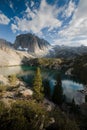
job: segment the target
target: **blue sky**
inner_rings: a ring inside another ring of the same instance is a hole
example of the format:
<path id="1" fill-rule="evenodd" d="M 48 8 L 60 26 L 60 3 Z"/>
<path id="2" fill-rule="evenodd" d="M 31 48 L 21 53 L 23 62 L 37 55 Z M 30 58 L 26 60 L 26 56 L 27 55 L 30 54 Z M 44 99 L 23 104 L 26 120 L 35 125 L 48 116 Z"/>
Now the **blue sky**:
<path id="1" fill-rule="evenodd" d="M 54 45 L 65 45 L 78 46 L 84 44 L 82 45 L 87 45 L 87 0 L 0 0 L 0 38 L 3 38 L 9 41 L 14 42 L 15 39 L 17 35 L 25 33 L 32 33 L 40 37 L 45 39 L 49 42 Z"/>

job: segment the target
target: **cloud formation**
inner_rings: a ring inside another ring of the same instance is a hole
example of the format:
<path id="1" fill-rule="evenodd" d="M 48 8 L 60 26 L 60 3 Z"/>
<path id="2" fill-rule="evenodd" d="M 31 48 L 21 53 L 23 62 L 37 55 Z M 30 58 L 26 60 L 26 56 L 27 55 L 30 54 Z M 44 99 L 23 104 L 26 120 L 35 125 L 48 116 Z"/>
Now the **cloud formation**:
<path id="1" fill-rule="evenodd" d="M 76 6 L 77 5 L 73 2 L 71 1 L 73 0 L 71 0 L 68 5 L 65 5 L 64 14 L 63 12 L 63 17 L 67 17 L 66 18 L 71 16 L 72 14 L 73 13 L 74 13 Z"/>
<path id="2" fill-rule="evenodd" d="M 10 8 L 14 11 L 14 9 L 12 1 L 9 0 L 9 4 Z"/>
<path id="3" fill-rule="evenodd" d="M 55 44 L 62 45 L 62 44 L 66 45 L 77 46 L 82 44 L 87 45 L 87 8 L 87 0 L 81 1 L 83 0 L 79 0 L 79 5 L 77 6 L 75 0 L 71 0 L 63 6 L 61 7 L 57 7 L 56 3 L 53 5 L 48 4 L 46 0 L 41 0 L 41 2 L 39 8 L 35 8 L 35 4 L 37 4 L 32 0 L 29 8 L 29 2 L 25 2 L 26 8 L 22 13 L 22 17 L 16 16 L 13 18 L 13 22 L 11 24 L 11 28 L 14 33 L 19 32 L 31 32 L 36 34 L 40 36 L 46 37 L 46 39 L 51 39 L 52 43 Z M 45 32 L 43 32 L 43 29 L 45 29 Z"/>
<path id="4" fill-rule="evenodd" d="M 31 7 L 35 6 L 34 5 L 34 1 L 31 1 Z"/>
<path id="5" fill-rule="evenodd" d="M 75 11 L 74 15 L 69 25 L 67 27 L 66 25 L 64 29 L 63 27 L 59 33 L 58 31 L 58 35 L 62 38 L 58 39 L 56 39 L 55 42 L 55 44 L 60 44 L 62 43 L 66 45 L 70 45 L 75 46 L 85 44 L 83 45 L 87 45 L 87 0 L 81 1 L 83 0 L 80 0 L 78 7 Z"/>
<path id="6" fill-rule="evenodd" d="M 14 22 L 11 27 L 13 31 L 14 32 L 18 30 L 19 31 L 32 31 L 34 33 L 38 33 L 40 34 L 42 29 L 47 28 L 50 30 L 52 30 L 54 28 L 60 27 L 62 23 L 58 18 L 59 8 L 58 10 L 54 4 L 53 6 L 48 4 L 47 4 L 46 0 L 42 0 L 40 6 L 41 7 L 37 10 L 33 8 L 33 10 L 31 10 L 27 5 L 27 7 L 22 18 L 16 17 L 15 16 Z M 31 6 L 35 5 L 33 4 L 35 3 L 31 3 Z"/>
<path id="7" fill-rule="evenodd" d="M 9 24 L 10 20 L 7 16 L 0 11 L 0 24 L 4 24 L 5 25 Z"/>

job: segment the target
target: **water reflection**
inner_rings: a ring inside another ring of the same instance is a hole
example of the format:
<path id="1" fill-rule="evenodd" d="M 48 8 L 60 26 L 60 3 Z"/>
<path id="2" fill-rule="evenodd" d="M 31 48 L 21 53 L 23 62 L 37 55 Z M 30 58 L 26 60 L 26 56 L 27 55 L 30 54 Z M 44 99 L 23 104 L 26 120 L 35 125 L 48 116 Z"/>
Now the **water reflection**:
<path id="1" fill-rule="evenodd" d="M 65 79 L 67 80 L 62 80 L 63 93 L 65 94 L 68 101 L 72 101 L 73 97 L 74 99 L 76 103 L 76 104 L 80 104 L 85 102 L 85 95 L 82 93 L 78 91 L 80 90 L 84 90 L 84 88 L 83 84 L 80 84 L 76 82 L 74 82 L 71 80 Z"/>
<path id="2" fill-rule="evenodd" d="M 62 80 L 63 93 L 65 94 L 68 101 L 70 101 L 74 98 L 76 103 L 78 104 L 86 102 L 85 101 L 85 95 L 78 91 L 79 90 L 84 90 L 84 88 L 83 84 L 80 83 L 80 84 L 76 81 L 78 80 L 73 79 L 73 80 L 69 77 L 64 76 Z M 32 86 L 32 83 L 35 71 L 35 67 L 30 68 L 32 67 L 21 66 L 23 67 L 19 66 L 15 66 L 13 67 L 4 67 L 0 68 L 0 75 L 8 76 L 9 75 L 16 74 L 22 77 L 25 82 L 29 83 L 29 86 Z M 59 71 L 46 69 L 42 69 L 41 71 L 42 77 L 44 81 L 47 80 L 49 81 L 49 83 L 51 90 L 51 94 L 53 93 L 53 89 L 55 85 L 56 81 L 57 80 L 55 80 L 57 76 L 59 73 Z"/>
<path id="3" fill-rule="evenodd" d="M 51 93 L 52 96 L 54 89 L 54 87 L 56 84 L 57 83 L 55 79 L 50 79 L 49 82 Z"/>

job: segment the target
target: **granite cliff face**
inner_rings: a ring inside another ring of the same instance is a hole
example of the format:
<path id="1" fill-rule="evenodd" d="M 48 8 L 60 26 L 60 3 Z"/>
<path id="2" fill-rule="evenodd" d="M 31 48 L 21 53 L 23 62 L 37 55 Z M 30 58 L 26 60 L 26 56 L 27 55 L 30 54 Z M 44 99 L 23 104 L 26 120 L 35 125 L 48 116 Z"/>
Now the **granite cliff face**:
<path id="1" fill-rule="evenodd" d="M 22 50 L 32 53 L 36 53 L 37 54 L 41 52 L 45 52 L 48 48 L 49 49 L 50 45 L 46 40 L 42 39 L 41 39 L 38 37 L 32 34 L 28 33 L 29 34 L 22 34 L 16 37 L 15 43 L 14 44 L 14 48 L 18 50 Z"/>

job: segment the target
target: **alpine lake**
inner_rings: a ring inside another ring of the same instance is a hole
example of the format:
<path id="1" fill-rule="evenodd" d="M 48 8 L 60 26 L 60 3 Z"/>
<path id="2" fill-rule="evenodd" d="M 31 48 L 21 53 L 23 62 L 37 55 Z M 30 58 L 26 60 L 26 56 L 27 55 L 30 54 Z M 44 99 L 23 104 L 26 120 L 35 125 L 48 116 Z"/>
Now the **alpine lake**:
<path id="1" fill-rule="evenodd" d="M 58 70 L 56 70 L 43 68 L 41 69 L 41 73 L 43 81 L 43 82 L 48 81 L 50 88 L 52 94 L 54 87 L 56 83 L 56 79 L 59 73 L 61 73 L 61 78 L 63 90 L 64 95 L 66 96 L 67 102 L 71 102 L 73 98 L 75 100 L 76 104 L 81 104 L 85 102 L 85 94 L 81 92 L 83 91 L 81 90 L 84 90 L 84 85 L 77 79 L 76 79 L 69 75 L 65 75 L 65 74 Z M 33 79 L 35 74 L 36 68 L 37 67 L 23 66 L 13 66 L 9 67 L 0 67 L 0 75 L 2 75 L 6 76 L 15 74 L 19 77 L 25 82 L 27 83 L 29 87 L 32 87 Z"/>

